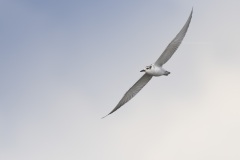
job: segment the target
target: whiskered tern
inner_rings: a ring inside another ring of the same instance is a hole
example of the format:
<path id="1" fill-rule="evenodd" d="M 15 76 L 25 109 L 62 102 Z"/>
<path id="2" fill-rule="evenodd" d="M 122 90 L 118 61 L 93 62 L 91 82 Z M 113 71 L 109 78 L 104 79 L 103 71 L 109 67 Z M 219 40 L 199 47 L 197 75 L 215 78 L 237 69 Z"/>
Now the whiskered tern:
<path id="1" fill-rule="evenodd" d="M 145 72 L 143 76 L 127 91 L 119 102 L 116 106 L 110 113 L 103 117 L 101 118 L 104 118 L 117 110 L 126 103 L 134 97 L 147 83 L 151 80 L 153 76 L 157 77 L 162 75 L 167 76 L 171 73 L 162 67 L 172 56 L 180 45 L 188 29 L 192 17 L 193 9 L 192 10 L 187 21 L 183 27 L 173 40 L 170 43 L 166 48 L 161 55 L 154 64 L 147 66 L 142 70 L 139 72 Z"/>

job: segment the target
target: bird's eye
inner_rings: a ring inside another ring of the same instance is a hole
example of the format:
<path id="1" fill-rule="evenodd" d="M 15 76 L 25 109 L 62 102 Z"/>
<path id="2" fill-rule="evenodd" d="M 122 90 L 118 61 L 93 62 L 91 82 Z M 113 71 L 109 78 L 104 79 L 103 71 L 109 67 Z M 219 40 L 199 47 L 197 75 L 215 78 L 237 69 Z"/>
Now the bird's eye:
<path id="1" fill-rule="evenodd" d="M 147 66 L 146 69 L 151 69 L 153 67 L 151 66 Z"/>

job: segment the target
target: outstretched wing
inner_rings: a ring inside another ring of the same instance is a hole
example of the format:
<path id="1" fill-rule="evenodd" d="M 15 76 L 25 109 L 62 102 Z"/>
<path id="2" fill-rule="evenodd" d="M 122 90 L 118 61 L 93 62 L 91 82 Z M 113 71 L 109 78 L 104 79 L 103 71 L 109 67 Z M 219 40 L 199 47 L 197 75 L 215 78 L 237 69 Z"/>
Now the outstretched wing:
<path id="1" fill-rule="evenodd" d="M 157 60 L 154 65 L 161 66 L 167 62 L 172 56 L 177 49 L 181 43 L 183 39 L 184 38 L 187 31 L 190 23 L 191 21 L 193 10 L 192 10 L 189 17 L 187 21 L 181 30 L 171 42 L 164 51 L 161 55 Z"/>
<path id="2" fill-rule="evenodd" d="M 104 118 L 109 115 L 116 111 L 118 109 L 134 97 L 147 83 L 151 80 L 152 76 L 145 73 L 130 89 L 126 92 L 115 108 L 107 115 L 102 118 Z"/>

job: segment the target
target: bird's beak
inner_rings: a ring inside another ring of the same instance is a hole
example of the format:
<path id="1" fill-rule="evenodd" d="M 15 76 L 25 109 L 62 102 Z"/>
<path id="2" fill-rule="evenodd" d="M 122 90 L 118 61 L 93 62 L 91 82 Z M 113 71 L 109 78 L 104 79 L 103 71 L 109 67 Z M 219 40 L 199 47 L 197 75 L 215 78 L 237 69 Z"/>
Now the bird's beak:
<path id="1" fill-rule="evenodd" d="M 140 72 L 145 72 L 145 70 L 141 70 Z"/>

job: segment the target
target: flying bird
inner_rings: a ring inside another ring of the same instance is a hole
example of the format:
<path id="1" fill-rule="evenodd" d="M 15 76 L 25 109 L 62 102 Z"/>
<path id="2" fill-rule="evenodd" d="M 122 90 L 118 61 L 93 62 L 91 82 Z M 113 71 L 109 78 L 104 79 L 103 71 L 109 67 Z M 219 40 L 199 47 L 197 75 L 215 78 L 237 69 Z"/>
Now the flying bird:
<path id="1" fill-rule="evenodd" d="M 178 34 L 176 36 L 169 44 L 158 59 L 157 60 L 156 62 L 148 66 L 147 66 L 142 70 L 139 72 L 145 72 L 143 76 L 127 91 L 119 102 L 116 106 L 110 113 L 103 117 L 101 118 L 104 118 L 117 110 L 126 103 L 134 97 L 147 83 L 151 80 L 153 76 L 157 77 L 162 75 L 167 76 L 171 73 L 162 67 L 172 56 L 180 45 L 187 31 L 191 21 L 193 10 L 193 8 L 185 24 Z"/>

